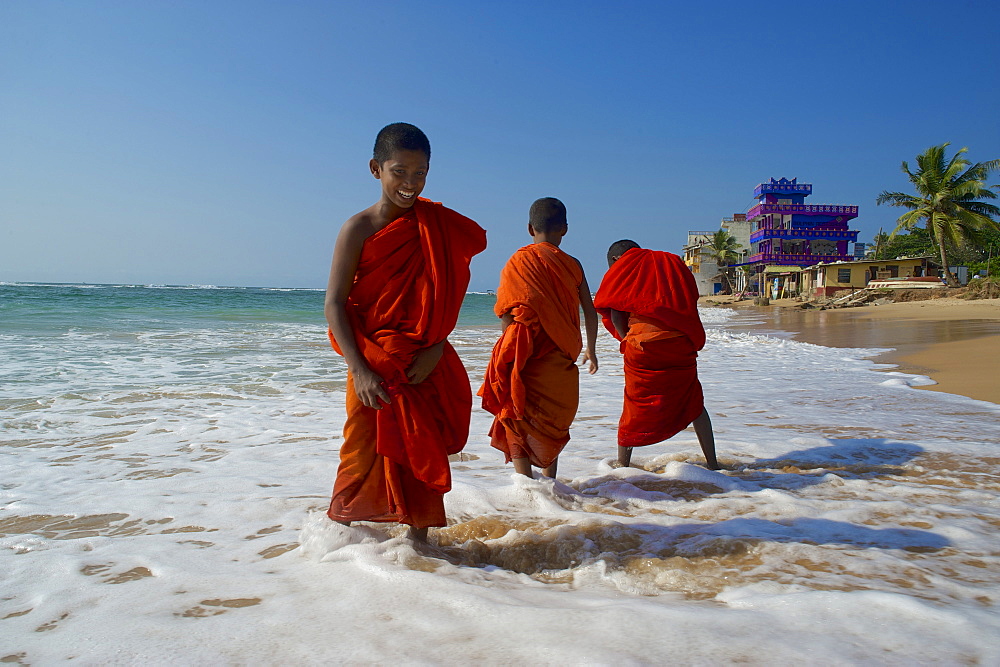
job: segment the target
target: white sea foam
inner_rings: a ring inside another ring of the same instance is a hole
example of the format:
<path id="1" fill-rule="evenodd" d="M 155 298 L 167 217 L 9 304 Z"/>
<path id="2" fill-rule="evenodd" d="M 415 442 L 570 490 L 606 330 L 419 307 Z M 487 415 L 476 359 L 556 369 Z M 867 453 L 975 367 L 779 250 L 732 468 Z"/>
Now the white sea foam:
<path id="1" fill-rule="evenodd" d="M 1000 406 L 914 388 L 928 379 L 875 368 L 871 350 L 834 349 L 724 329 L 731 312 L 708 310 L 709 336 L 698 365 L 726 471 L 706 471 L 692 430 L 634 453 L 635 468 L 612 467 L 623 376 L 617 341 L 601 334 L 599 375 L 581 374 L 581 406 L 556 481 L 518 477 L 489 444 L 490 416 L 476 408 L 468 448 L 453 464 L 454 490 L 445 497 L 452 526 L 431 533 L 435 546 L 416 548 L 398 526 L 337 525 L 325 518 L 343 426 L 344 364 L 328 347 L 322 327 L 270 323 L 140 332 L 83 329 L 42 339 L 8 334 L 0 339 L 1 478 L 0 483 L 0 658 L 33 663 L 275 663 L 279 662 L 558 663 L 990 663 L 1000 662 L 1000 557 L 997 553 Z M 451 338 L 477 386 L 498 330 L 463 326 Z"/>
<path id="2" fill-rule="evenodd" d="M 718 308 L 699 308 L 699 315 L 704 325 L 721 324 L 731 320 L 736 313 L 734 309 L 717 307 Z"/>

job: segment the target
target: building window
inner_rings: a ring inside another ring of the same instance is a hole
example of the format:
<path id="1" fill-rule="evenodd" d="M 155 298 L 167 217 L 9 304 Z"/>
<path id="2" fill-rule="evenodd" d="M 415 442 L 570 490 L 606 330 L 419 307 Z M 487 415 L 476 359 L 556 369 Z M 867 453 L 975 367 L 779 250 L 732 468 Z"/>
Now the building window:
<path id="1" fill-rule="evenodd" d="M 838 283 L 851 283 L 851 268 L 842 268 L 838 270 Z"/>

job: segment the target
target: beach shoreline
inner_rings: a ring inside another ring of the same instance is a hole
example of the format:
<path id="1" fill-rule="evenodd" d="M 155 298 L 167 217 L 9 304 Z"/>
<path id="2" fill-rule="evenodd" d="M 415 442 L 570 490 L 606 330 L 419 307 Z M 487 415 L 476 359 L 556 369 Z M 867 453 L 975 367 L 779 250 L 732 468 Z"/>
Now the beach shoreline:
<path id="1" fill-rule="evenodd" d="M 770 306 L 754 306 L 749 300 L 737 301 L 725 295 L 701 298 L 701 307 L 727 307 L 749 312 L 762 319 L 764 326 L 792 333 L 795 340 L 832 347 L 879 348 L 887 350 L 873 359 L 880 363 L 895 364 L 894 371 L 928 376 L 937 383 L 922 388 L 1000 404 L 1000 303 L 1000 299 L 965 300 L 951 296 L 919 301 L 882 303 L 850 308 L 820 309 L 802 309 L 802 302 L 791 299 L 772 301 Z"/>

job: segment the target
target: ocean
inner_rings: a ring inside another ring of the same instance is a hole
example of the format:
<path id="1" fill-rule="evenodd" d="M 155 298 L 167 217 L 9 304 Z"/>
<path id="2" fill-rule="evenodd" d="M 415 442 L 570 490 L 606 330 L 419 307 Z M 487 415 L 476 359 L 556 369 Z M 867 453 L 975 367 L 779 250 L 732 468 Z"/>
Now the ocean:
<path id="1" fill-rule="evenodd" d="M 324 517 L 339 460 L 346 367 L 326 341 L 322 291 L 199 286 L 3 284 L 0 292 L 0 661 L 25 664 L 264 664 L 287 663 L 525 664 L 1000 664 L 1000 405 L 917 388 L 932 381 L 873 361 L 879 350 L 808 345 L 768 326 L 759 313 L 716 308 L 701 311 L 709 334 L 698 365 L 724 471 L 706 471 L 693 430 L 635 452 L 631 469 L 612 467 L 622 388 L 622 364 L 613 338 L 600 334 L 598 375 L 581 374 L 581 404 L 556 480 L 516 477 L 487 439 L 491 416 L 474 406 L 470 442 L 453 461 L 454 489 L 445 497 L 450 526 L 431 532 L 432 546 L 416 548 L 392 525 L 339 526 Z M 477 389 L 498 330 L 489 294 L 469 294 L 452 339 Z"/>

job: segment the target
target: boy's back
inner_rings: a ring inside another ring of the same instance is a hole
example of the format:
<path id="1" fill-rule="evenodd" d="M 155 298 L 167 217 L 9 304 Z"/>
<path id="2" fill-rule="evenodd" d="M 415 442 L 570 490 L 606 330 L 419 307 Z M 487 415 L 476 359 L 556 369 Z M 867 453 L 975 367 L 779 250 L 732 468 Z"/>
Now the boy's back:
<path id="1" fill-rule="evenodd" d="M 577 260 L 554 245 L 545 242 L 531 244 L 517 250 L 502 269 L 495 308 L 501 315 L 515 308 L 530 309 L 538 319 L 542 334 L 551 338 L 567 356 L 576 359 L 582 350 L 579 310 L 580 306 L 579 288 L 583 280 L 583 273 Z"/>
<path id="2" fill-rule="evenodd" d="M 582 304 L 587 322 L 588 344 L 584 359 L 590 362 L 590 373 L 598 370 L 594 348 L 597 320 L 583 270 L 578 261 L 557 247 L 566 231 L 565 209 L 558 200 L 544 199 L 534 203 L 529 231 L 535 242 L 516 251 L 502 270 L 495 311 L 504 322 L 504 330 L 494 349 L 479 396 L 483 396 L 483 407 L 496 417 L 490 432 L 493 446 L 504 452 L 507 461 L 513 461 L 517 472 L 530 475 L 531 465 L 539 467 L 549 476 L 554 476 L 557 457 L 569 439 L 569 428 L 575 416 L 579 397 L 577 360 L 582 348 L 579 313 Z"/>
<path id="3" fill-rule="evenodd" d="M 650 445 L 672 437 L 689 425 L 693 424 L 709 468 L 718 469 L 710 417 L 704 406 L 704 396 L 697 372 L 697 356 L 707 340 L 698 312 L 698 291 L 693 277 L 681 258 L 671 253 L 640 248 L 634 241 L 624 239 L 611 245 L 608 252 L 609 268 L 594 300 L 610 333 L 623 342 L 620 348 L 624 356 L 625 393 L 623 411 L 618 430 L 619 463 L 629 466 L 633 447 Z"/>

